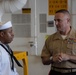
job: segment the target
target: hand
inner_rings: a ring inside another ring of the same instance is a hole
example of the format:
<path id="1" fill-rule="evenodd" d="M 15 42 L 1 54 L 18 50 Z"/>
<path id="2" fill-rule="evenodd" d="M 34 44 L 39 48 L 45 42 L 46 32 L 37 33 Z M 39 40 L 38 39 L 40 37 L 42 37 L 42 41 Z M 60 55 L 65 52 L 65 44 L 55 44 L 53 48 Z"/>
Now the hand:
<path id="1" fill-rule="evenodd" d="M 62 59 L 62 61 L 66 61 L 70 59 L 68 54 L 63 53 L 59 53 L 59 55 Z"/>
<path id="2" fill-rule="evenodd" d="M 52 59 L 54 63 L 58 63 L 62 61 L 62 56 L 61 58 L 60 54 L 56 54 L 58 55 L 54 55 Z"/>
<path id="3" fill-rule="evenodd" d="M 69 60 L 69 55 L 63 53 L 59 53 L 54 56 L 53 57 L 53 62 L 59 63 L 60 62 Z"/>

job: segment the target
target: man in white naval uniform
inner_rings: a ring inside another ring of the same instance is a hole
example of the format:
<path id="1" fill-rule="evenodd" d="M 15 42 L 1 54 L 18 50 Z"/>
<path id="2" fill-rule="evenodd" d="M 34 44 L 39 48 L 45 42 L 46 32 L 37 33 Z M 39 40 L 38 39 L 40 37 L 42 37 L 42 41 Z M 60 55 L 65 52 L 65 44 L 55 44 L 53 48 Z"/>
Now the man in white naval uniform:
<path id="1" fill-rule="evenodd" d="M 12 57 L 10 55 L 6 50 L 7 49 L 9 51 L 7 46 L 6 45 L 12 42 L 13 38 L 14 38 L 14 34 L 12 29 L 12 25 L 11 21 L 6 22 L 5 24 L 1 24 L 0 27 L 0 75 L 19 75 L 16 70 L 16 68 L 11 68 L 12 61 L 11 60 Z"/>

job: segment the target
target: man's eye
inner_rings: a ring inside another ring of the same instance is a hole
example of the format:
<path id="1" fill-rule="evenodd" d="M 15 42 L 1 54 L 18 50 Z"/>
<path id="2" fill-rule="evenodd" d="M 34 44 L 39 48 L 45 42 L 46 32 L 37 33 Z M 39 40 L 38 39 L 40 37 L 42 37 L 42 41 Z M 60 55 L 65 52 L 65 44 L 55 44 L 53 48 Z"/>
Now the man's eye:
<path id="1" fill-rule="evenodd" d="M 61 22 L 60 18 L 59 20 L 58 18 L 58 22 Z"/>
<path id="2" fill-rule="evenodd" d="M 55 18 L 54 21 L 62 22 L 61 21 L 63 20 L 58 19 L 56 20 Z"/>

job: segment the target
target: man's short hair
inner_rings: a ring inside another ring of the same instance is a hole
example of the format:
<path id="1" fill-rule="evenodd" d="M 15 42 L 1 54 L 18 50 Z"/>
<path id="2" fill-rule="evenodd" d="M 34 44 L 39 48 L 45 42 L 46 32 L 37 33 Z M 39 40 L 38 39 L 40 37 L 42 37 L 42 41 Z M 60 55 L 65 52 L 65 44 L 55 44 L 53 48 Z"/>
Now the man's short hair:
<path id="1" fill-rule="evenodd" d="M 65 9 L 61 9 L 57 11 L 56 12 L 56 13 L 60 13 L 69 14 L 70 15 L 69 11 Z"/>

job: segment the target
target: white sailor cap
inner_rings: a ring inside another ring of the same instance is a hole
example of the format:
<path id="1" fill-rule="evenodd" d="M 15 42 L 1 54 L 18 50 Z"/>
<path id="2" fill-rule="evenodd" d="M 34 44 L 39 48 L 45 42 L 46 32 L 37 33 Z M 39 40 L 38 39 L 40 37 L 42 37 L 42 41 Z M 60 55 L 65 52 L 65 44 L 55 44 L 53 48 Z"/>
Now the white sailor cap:
<path id="1" fill-rule="evenodd" d="M 12 27 L 12 25 L 11 21 L 9 21 L 5 23 L 1 23 L 0 28 L 0 30 L 8 29 L 8 28 Z"/>

